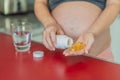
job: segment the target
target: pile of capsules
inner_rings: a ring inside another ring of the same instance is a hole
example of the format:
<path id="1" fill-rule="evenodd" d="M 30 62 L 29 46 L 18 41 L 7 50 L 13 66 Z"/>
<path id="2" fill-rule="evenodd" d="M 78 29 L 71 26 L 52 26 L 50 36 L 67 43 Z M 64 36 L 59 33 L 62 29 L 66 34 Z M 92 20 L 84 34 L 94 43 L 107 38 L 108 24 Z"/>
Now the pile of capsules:
<path id="1" fill-rule="evenodd" d="M 82 42 L 79 42 L 75 43 L 73 46 L 72 44 L 71 51 L 76 51 L 81 50 L 85 48 L 85 44 Z"/>

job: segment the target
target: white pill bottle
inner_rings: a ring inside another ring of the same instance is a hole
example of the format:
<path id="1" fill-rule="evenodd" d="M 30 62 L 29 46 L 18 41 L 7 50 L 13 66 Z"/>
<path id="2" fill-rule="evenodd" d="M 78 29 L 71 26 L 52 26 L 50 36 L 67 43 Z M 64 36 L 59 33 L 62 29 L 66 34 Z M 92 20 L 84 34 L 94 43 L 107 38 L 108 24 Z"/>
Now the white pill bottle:
<path id="1" fill-rule="evenodd" d="M 65 49 L 71 47 L 73 43 L 73 39 L 72 38 L 65 35 L 57 35 L 57 39 L 55 47 L 61 49 Z"/>

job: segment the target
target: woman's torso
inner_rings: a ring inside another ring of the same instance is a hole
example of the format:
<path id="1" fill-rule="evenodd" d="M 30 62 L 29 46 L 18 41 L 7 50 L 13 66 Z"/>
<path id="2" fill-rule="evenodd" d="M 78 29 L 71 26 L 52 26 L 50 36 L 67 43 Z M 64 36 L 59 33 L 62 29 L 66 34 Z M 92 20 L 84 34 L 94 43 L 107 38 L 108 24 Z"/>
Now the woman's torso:
<path id="1" fill-rule="evenodd" d="M 83 1 L 71 1 L 69 2 L 65 2 L 59 5 L 51 11 L 52 15 L 61 26 L 65 33 L 67 35 L 75 39 L 77 39 L 80 35 L 82 33 L 88 30 L 89 29 L 100 14 L 102 10 L 97 6 L 89 2 Z M 59 0 L 55 0 L 57 1 Z"/>

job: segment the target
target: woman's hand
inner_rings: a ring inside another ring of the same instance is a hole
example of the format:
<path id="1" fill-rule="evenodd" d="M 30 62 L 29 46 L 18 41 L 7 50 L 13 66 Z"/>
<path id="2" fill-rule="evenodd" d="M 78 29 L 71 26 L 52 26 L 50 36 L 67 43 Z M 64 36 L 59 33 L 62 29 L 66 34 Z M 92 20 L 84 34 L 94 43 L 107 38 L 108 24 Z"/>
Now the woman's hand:
<path id="1" fill-rule="evenodd" d="M 56 34 L 62 34 L 60 35 L 64 34 L 64 33 L 59 24 L 51 24 L 46 26 L 44 31 L 43 34 L 43 43 L 46 48 L 50 50 L 55 50 L 56 40 Z"/>
<path id="2" fill-rule="evenodd" d="M 77 55 L 81 55 L 86 53 L 87 55 L 88 53 L 88 52 L 92 45 L 94 41 L 94 35 L 91 33 L 85 33 L 81 34 L 77 41 L 76 40 L 76 44 L 78 42 L 84 43 L 85 44 L 85 48 L 81 50 L 76 51 L 72 51 L 71 48 L 65 50 L 63 53 L 65 56 Z"/>

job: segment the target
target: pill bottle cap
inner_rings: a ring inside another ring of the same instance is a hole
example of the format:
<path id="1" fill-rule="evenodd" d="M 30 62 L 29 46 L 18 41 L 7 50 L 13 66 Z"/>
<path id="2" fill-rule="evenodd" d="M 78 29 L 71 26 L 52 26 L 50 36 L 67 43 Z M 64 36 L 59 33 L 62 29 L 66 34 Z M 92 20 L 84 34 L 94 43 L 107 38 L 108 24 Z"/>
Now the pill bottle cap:
<path id="1" fill-rule="evenodd" d="M 44 56 L 44 52 L 42 51 L 34 51 L 33 53 L 33 57 L 37 58 L 42 57 Z"/>

